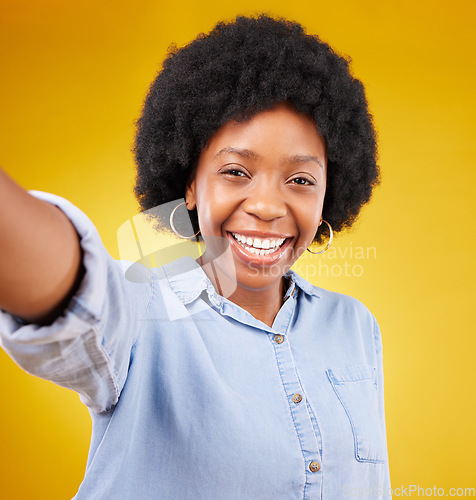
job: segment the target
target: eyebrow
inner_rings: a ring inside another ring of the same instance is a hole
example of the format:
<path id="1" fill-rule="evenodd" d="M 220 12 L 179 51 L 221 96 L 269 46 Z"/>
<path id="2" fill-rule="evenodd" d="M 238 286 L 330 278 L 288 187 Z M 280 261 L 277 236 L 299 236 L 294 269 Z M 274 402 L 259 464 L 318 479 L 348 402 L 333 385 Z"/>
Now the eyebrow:
<path id="1" fill-rule="evenodd" d="M 243 157 L 248 158 L 255 159 L 255 160 L 260 158 L 261 157 L 252 151 L 247 149 L 239 149 L 231 147 L 227 147 L 222 149 L 219 152 L 214 155 L 213 159 L 217 158 L 218 157 L 223 154 L 228 153 L 236 154 Z"/>
<path id="2" fill-rule="evenodd" d="M 222 149 L 214 155 L 213 160 L 223 154 L 227 153 L 236 154 L 243 157 L 255 160 L 260 159 L 260 155 L 257 154 L 251 150 L 245 149 L 240 149 L 231 147 L 227 147 Z M 294 155 L 290 157 L 285 157 L 285 160 L 289 163 L 299 163 L 314 162 L 318 164 L 321 168 L 324 168 L 324 164 L 318 157 L 311 155 Z"/>
<path id="3" fill-rule="evenodd" d="M 312 155 L 295 155 L 289 158 L 289 163 L 300 163 L 313 162 L 317 163 L 320 167 L 324 169 L 324 165 L 322 161 L 317 157 Z"/>

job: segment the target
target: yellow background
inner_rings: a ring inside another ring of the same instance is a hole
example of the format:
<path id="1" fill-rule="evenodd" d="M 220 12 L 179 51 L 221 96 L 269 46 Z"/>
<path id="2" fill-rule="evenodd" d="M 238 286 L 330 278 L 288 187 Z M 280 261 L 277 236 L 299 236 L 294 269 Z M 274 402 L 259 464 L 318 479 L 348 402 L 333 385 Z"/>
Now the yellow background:
<path id="1" fill-rule="evenodd" d="M 71 200 L 92 218 L 112 255 L 118 257 L 116 231 L 137 209 L 132 193 L 134 170 L 131 152 L 134 127 L 146 91 L 172 41 L 182 45 L 218 21 L 242 13 L 267 12 L 297 20 L 353 60 L 353 72 L 364 82 L 379 135 L 382 184 L 354 229 L 335 240 L 336 253 L 322 260 L 321 275 L 309 277 L 315 284 L 356 296 L 370 308 L 380 322 L 384 344 L 387 428 L 392 486 L 476 487 L 475 387 L 474 220 L 475 157 L 474 138 L 474 3 L 468 0 L 440 1 L 323 1 L 241 0 L 234 5 L 217 1 L 172 2 L 139 0 L 133 2 L 78 0 L 2 0 L 0 4 L 0 99 L 0 165 L 25 187 L 54 192 Z M 90 417 L 75 394 L 23 373 L 4 353 L 0 351 L 0 497 L 7 499 L 63 499 L 73 497 L 83 477 L 90 435 Z M 363 260 L 355 249 L 375 249 Z"/>

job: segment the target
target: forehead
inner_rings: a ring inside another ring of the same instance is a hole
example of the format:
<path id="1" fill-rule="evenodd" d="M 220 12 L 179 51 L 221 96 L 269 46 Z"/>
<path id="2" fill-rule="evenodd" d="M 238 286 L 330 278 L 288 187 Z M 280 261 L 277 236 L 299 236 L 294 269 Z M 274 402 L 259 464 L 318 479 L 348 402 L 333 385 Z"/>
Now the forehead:
<path id="1" fill-rule="evenodd" d="M 214 159 L 224 154 L 234 154 L 238 151 L 243 151 L 242 155 L 254 160 L 264 156 L 272 157 L 283 156 L 313 156 L 319 158 L 324 164 L 326 159 L 326 150 L 324 138 L 319 134 L 317 127 L 312 117 L 299 113 L 288 105 L 282 104 L 272 109 L 258 113 L 246 121 L 230 121 L 219 129 L 209 140 L 202 153 L 208 159 Z"/>

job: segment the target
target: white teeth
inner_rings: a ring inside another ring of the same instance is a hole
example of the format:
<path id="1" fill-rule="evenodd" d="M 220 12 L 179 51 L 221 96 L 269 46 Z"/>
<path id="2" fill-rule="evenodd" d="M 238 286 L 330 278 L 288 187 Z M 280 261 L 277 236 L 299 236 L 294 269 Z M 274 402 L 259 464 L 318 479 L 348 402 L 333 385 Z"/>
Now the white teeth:
<path id="1" fill-rule="evenodd" d="M 232 233 L 236 241 L 237 241 L 251 253 L 258 255 L 267 255 L 277 250 L 284 242 L 286 238 L 270 239 L 263 239 L 247 237 L 243 235 L 236 233 Z"/>

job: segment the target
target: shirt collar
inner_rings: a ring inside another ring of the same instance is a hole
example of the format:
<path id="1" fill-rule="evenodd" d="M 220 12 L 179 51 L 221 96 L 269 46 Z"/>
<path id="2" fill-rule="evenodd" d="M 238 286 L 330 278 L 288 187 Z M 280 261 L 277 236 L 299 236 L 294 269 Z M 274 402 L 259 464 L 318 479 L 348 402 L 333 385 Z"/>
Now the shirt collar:
<path id="1" fill-rule="evenodd" d="M 294 271 L 295 270 L 289 269 L 283 276 L 290 279 L 290 286 L 289 288 L 297 286 L 299 288 L 308 295 L 313 296 L 320 298 L 320 296 L 318 292 L 318 288 L 314 286 Z"/>
<path id="2" fill-rule="evenodd" d="M 204 290 L 207 291 L 210 301 L 219 307 L 223 299 L 216 291 L 213 285 L 199 264 L 191 257 L 185 256 L 163 266 L 163 270 L 172 290 L 184 304 L 190 303 L 197 299 Z M 285 300 L 290 296 L 295 296 L 296 289 L 300 289 L 308 295 L 320 297 L 315 287 L 292 270 L 288 270 L 284 276 L 290 280 L 290 285 L 283 300 Z"/>

